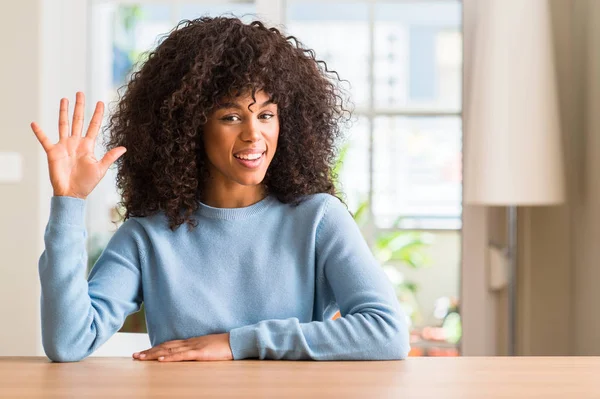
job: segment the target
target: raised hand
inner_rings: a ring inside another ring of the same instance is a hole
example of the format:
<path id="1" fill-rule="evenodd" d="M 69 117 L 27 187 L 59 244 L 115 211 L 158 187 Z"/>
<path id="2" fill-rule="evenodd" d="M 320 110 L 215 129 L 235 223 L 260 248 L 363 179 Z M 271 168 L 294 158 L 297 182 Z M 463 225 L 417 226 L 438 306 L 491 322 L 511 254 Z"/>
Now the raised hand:
<path id="1" fill-rule="evenodd" d="M 50 178 L 55 196 L 67 196 L 85 199 L 105 175 L 110 165 L 126 152 L 125 147 L 117 147 L 106 153 L 101 160 L 97 160 L 94 155 L 94 148 L 98 132 L 100 128 L 104 110 L 103 102 L 98 102 L 84 138 L 82 134 L 84 115 L 85 98 L 83 92 L 77 92 L 73 118 L 72 129 L 70 128 L 68 112 L 68 99 L 64 98 L 60 101 L 59 121 L 58 125 L 59 135 L 59 142 L 53 145 L 36 122 L 32 122 L 31 127 L 47 155 Z"/>

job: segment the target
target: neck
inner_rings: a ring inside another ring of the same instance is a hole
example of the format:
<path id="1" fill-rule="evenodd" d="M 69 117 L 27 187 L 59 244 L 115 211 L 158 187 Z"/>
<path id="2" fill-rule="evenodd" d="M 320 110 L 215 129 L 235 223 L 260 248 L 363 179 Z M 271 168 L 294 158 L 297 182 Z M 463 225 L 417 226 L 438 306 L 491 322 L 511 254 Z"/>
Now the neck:
<path id="1" fill-rule="evenodd" d="M 217 208 L 243 208 L 254 204 L 264 199 L 267 195 L 265 188 L 263 184 L 255 186 L 243 186 L 224 188 L 226 187 L 210 187 L 210 185 L 206 187 L 203 193 L 202 202 L 209 206 Z"/>

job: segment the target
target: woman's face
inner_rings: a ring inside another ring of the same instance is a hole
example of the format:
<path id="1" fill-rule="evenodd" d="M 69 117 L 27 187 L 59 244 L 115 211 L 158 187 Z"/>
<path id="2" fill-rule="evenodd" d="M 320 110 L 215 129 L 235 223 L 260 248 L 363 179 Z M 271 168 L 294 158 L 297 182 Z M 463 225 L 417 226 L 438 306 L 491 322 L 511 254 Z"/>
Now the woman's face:
<path id="1" fill-rule="evenodd" d="M 257 91 L 255 95 L 255 102 L 249 93 L 236 98 L 214 111 L 205 125 L 203 134 L 205 150 L 209 161 L 211 184 L 220 184 L 227 188 L 239 188 L 239 185 L 246 186 L 253 186 L 261 184 L 276 151 L 279 133 L 278 109 L 276 104 L 270 102 L 270 97 L 262 91 Z"/>

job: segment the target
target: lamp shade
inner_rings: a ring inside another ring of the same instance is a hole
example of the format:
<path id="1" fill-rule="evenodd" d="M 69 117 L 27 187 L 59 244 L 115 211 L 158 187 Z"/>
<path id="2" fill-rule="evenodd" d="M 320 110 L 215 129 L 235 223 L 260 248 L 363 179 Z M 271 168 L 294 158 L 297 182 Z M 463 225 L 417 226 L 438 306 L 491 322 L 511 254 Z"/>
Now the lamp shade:
<path id="1" fill-rule="evenodd" d="M 465 108 L 465 150 L 464 203 L 491 205 L 549 205 L 564 202 L 564 177 L 559 115 L 550 22 L 549 8 L 546 0 L 483 0 L 477 2 L 477 16 L 475 23 L 470 70 Z"/>

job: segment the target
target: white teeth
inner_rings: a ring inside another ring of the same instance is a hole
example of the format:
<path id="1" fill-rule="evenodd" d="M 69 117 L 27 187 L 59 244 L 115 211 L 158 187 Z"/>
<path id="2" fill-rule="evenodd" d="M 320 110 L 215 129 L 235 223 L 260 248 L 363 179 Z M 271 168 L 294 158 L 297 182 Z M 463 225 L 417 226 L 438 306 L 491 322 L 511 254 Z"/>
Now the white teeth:
<path id="1" fill-rule="evenodd" d="M 262 155 L 262 153 L 252 153 L 254 154 L 242 155 L 235 155 L 235 157 L 246 160 L 255 160 L 261 157 Z"/>

